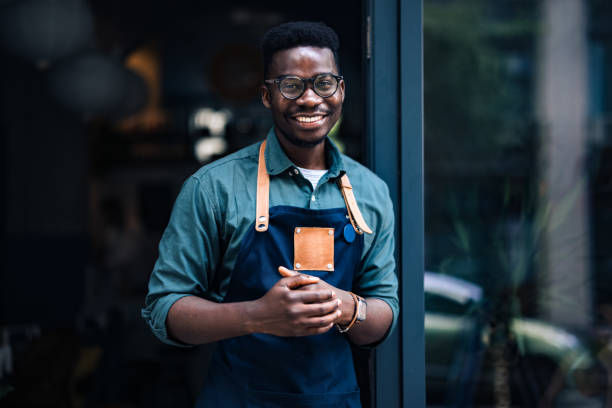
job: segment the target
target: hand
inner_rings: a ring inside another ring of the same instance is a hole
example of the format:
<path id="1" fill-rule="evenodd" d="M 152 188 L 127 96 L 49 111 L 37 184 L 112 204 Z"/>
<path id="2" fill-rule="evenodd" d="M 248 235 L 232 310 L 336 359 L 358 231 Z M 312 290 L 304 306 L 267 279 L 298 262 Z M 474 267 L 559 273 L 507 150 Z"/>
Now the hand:
<path id="1" fill-rule="evenodd" d="M 351 342 L 358 345 L 365 345 L 374 343 L 381 339 L 387 331 L 393 320 L 393 313 L 391 308 L 386 301 L 373 297 L 367 297 L 368 307 L 367 311 L 368 317 L 365 321 L 356 323 L 347 335 Z M 334 292 L 341 301 L 340 309 L 341 313 L 335 323 L 345 328 L 352 321 L 355 311 L 355 302 L 353 296 L 348 292 L 334 287 L 330 285 L 322 280 L 301 284 L 291 290 L 295 292 L 317 292 L 323 290 L 330 290 Z M 279 273 L 287 279 L 290 277 L 311 277 L 283 267 L 279 267 Z"/>
<path id="2" fill-rule="evenodd" d="M 334 323 L 337 323 L 342 326 L 346 326 L 350 323 L 355 312 L 355 307 L 354 300 L 350 293 L 337 288 L 320 279 L 318 281 L 299 286 L 297 289 L 300 291 L 326 291 L 328 290 L 336 293 L 341 302 L 340 309 L 341 313 Z M 297 276 L 310 277 L 310 275 L 303 274 L 293 270 L 289 270 L 281 265 L 278 269 L 280 275 L 284 277 L 295 277 Z"/>
<path id="3" fill-rule="evenodd" d="M 341 301 L 331 286 L 321 288 L 317 290 L 294 290 L 305 287 L 322 282 L 318 277 L 296 274 L 280 279 L 263 297 L 253 302 L 253 308 L 251 312 L 253 331 L 280 336 L 303 336 L 321 334 L 331 329 L 336 321 L 341 315 L 340 305 Z"/>

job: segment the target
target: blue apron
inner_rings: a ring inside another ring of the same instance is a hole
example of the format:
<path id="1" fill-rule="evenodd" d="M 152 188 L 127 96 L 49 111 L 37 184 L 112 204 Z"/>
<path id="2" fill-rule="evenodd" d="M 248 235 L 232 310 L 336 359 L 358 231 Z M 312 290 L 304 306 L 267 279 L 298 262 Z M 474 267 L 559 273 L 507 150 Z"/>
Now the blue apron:
<path id="1" fill-rule="evenodd" d="M 245 335 L 220 341 L 210 363 L 207 379 L 198 399 L 196 407 L 277 407 L 281 408 L 361 407 L 349 340 L 334 327 L 324 334 L 299 337 L 281 337 L 264 334 Z M 262 194 L 258 194 L 258 206 L 256 222 L 243 239 L 224 302 L 250 301 L 262 297 L 281 277 L 278 272 L 279 265 L 294 270 L 294 231 L 299 227 L 320 227 L 334 230 L 333 271 L 302 271 L 308 274 L 319 277 L 335 287 L 350 291 L 359 264 L 364 242 L 360 229 L 354 226 L 351 212 L 344 208 L 315 210 L 286 206 L 278 206 L 267 209 L 268 184 L 262 189 L 260 185 L 261 173 L 266 177 L 264 153 L 265 143 L 261 145 L 258 187 L 267 200 L 261 200 Z M 260 201 L 264 201 L 262 210 Z"/>

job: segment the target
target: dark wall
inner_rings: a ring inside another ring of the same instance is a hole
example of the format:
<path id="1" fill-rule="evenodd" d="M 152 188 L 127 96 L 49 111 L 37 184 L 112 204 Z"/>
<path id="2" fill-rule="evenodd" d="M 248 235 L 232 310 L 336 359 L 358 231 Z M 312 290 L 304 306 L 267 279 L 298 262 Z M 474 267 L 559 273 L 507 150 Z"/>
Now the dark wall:
<path id="1" fill-rule="evenodd" d="M 2 203 L 3 269 L 0 290 L 0 321 L 11 324 L 37 321 L 51 325 L 71 325 L 80 305 L 83 272 L 88 258 L 87 213 L 87 139 L 82 119 L 58 107 L 47 93 L 44 72 L 14 58 L 4 58 L 0 68 L 2 143 Z"/>

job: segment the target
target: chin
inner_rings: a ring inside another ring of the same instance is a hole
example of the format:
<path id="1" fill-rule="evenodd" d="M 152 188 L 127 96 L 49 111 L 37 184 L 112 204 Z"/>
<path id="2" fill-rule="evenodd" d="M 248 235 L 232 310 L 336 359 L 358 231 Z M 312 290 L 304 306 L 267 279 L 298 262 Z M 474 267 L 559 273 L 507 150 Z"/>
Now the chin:
<path id="1" fill-rule="evenodd" d="M 292 144 L 299 147 L 312 147 L 316 146 L 325 141 L 327 134 L 327 132 L 308 135 L 306 136 L 280 130 L 285 139 Z"/>

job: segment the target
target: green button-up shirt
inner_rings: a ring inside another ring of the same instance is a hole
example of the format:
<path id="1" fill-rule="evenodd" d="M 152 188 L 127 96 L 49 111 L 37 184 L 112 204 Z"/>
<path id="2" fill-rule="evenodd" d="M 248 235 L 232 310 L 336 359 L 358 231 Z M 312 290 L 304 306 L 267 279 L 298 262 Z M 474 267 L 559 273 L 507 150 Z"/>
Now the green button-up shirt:
<path id="1" fill-rule="evenodd" d="M 165 319 L 172 304 L 182 297 L 193 295 L 220 302 L 228 291 L 230 279 L 242 240 L 255 221 L 259 142 L 202 167 L 185 182 L 174 205 L 169 223 L 159 244 L 159 255 L 151 276 L 142 315 L 158 338 L 167 344 L 184 345 L 168 337 Z M 322 177 L 314 191 L 311 183 L 303 177 L 284 152 L 273 130 L 268 133 L 265 155 L 267 169 L 270 176 L 270 206 L 285 205 L 303 208 L 318 209 L 346 207 L 336 180 L 346 172 L 351 182 L 358 205 L 373 234 L 365 234 L 365 242 L 359 270 L 354 279 L 353 291 L 364 297 L 375 297 L 387 301 L 393 312 L 393 322 L 388 334 L 395 325 L 399 310 L 394 255 L 394 218 L 392 205 L 386 184 L 367 168 L 339 152 L 330 140 L 326 139 L 326 158 L 329 169 Z"/>

